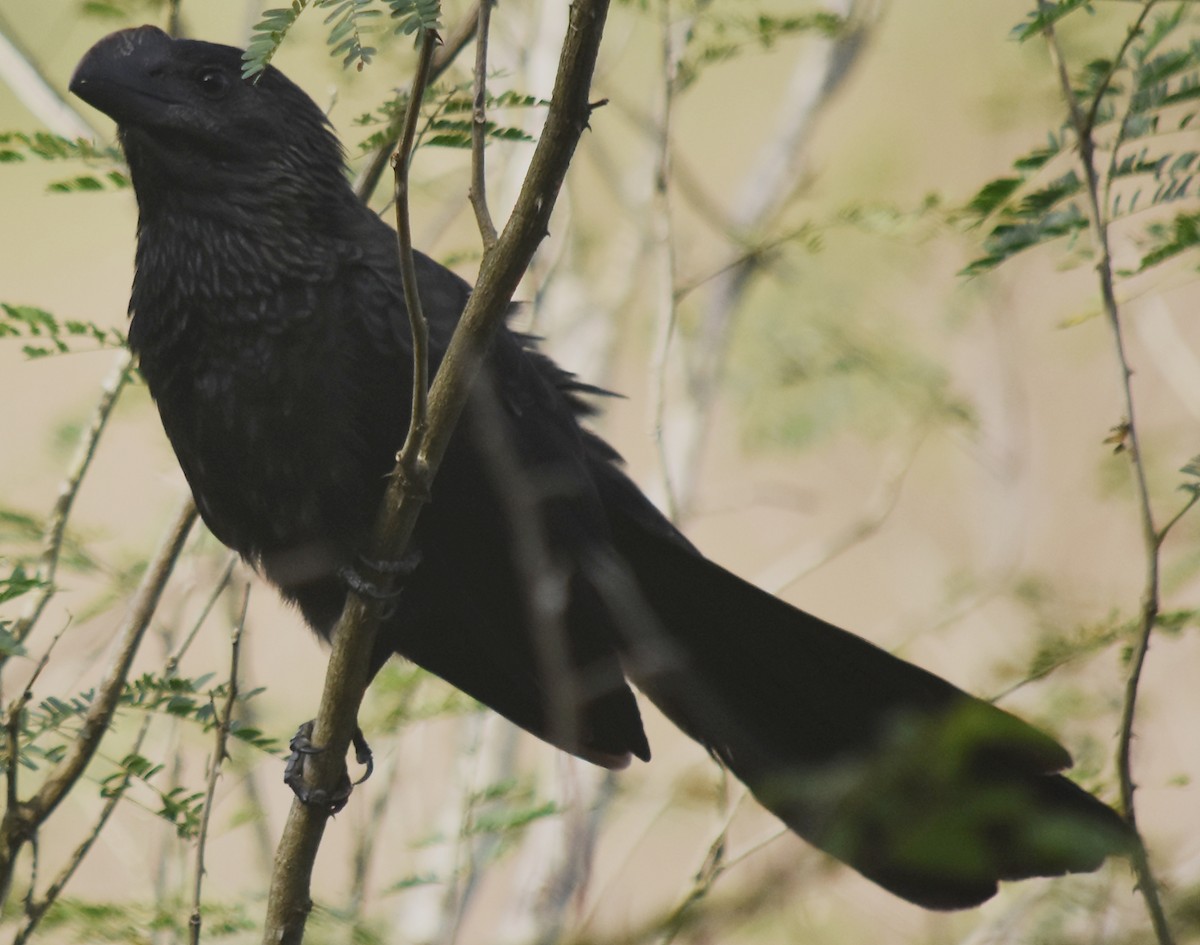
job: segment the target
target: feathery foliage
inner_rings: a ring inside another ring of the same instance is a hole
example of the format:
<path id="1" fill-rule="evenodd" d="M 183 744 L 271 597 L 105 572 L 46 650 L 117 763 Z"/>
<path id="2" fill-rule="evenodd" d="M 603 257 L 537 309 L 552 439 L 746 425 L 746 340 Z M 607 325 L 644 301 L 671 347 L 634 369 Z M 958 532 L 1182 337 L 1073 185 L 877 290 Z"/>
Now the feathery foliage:
<path id="1" fill-rule="evenodd" d="M 1104 210 L 1108 221 L 1140 248 L 1136 263 L 1119 270 L 1122 276 L 1136 275 L 1200 246 L 1200 212 L 1179 205 L 1196 205 L 1196 175 L 1200 167 L 1200 153 L 1186 132 L 1193 128 L 1200 105 L 1200 43 L 1183 28 L 1192 21 L 1186 4 L 1178 4 L 1172 12 L 1161 15 L 1131 37 L 1116 58 L 1091 60 L 1078 73 L 1071 88 L 1097 145 L 1096 170 L 1103 180 Z M 1088 235 L 1084 182 L 1075 168 L 1063 168 L 1073 160 L 1075 130 L 1067 122 L 1049 134 L 1046 143 L 1013 161 L 1013 173 L 985 183 L 966 206 L 968 219 L 986 230 L 983 254 L 963 270 L 970 275 L 986 272 L 1027 249 L 1064 239 L 1085 259 L 1095 252 Z M 1016 32 L 1024 40 L 1079 9 L 1090 9 L 1090 4 L 1065 0 L 1057 5 L 1046 5 Z"/>
<path id="2" fill-rule="evenodd" d="M 292 0 L 290 6 L 266 9 L 254 29 L 244 55 L 243 77 L 252 77 L 263 71 L 271 61 L 284 38 L 308 6 L 327 11 L 323 24 L 328 28 L 327 42 L 331 56 L 341 56 L 343 67 L 353 66 L 361 71 L 369 63 L 377 50 L 365 42 L 364 38 L 385 28 L 378 22 L 384 13 L 375 0 Z M 394 21 L 394 32 L 406 35 L 421 31 L 440 29 L 441 0 L 387 0 L 385 5 Z"/>

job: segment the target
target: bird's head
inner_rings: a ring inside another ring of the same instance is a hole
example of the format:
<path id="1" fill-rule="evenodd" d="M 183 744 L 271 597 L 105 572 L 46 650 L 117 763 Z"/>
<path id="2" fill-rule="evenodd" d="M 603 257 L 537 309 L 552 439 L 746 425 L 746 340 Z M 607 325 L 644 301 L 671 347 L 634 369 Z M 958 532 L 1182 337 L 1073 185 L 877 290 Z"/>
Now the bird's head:
<path id="1" fill-rule="evenodd" d="M 249 190 L 281 192 L 293 196 L 327 187 L 345 188 L 341 149 L 321 109 L 297 86 L 271 66 L 253 79 L 243 79 L 242 51 L 231 46 L 173 38 L 153 26 L 144 26 L 115 32 L 96 43 L 80 61 L 69 84 L 72 92 L 116 121 L 143 210 L 147 195 L 219 193 L 224 199 Z"/>

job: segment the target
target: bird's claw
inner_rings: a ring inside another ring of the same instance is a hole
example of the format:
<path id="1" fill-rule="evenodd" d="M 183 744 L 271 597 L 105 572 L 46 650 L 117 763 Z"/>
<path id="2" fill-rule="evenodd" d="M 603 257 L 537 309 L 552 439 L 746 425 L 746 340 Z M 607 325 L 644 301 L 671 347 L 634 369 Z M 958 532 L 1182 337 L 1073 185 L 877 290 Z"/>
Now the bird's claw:
<path id="1" fill-rule="evenodd" d="M 344 565 L 338 569 L 338 576 L 348 588 L 361 596 L 371 600 L 383 602 L 391 608 L 402 594 L 406 578 L 412 574 L 420 562 L 420 552 L 410 552 L 399 558 L 392 560 L 382 560 L 370 559 L 360 555 L 356 564 Z M 375 580 L 362 573 L 358 566 L 364 566 L 370 573 L 391 577 L 391 588 L 385 589 Z M 385 618 L 391 614 L 384 613 Z"/>
<path id="2" fill-rule="evenodd" d="M 337 786 L 331 791 L 310 787 L 305 779 L 304 762 L 305 757 L 325 752 L 325 747 L 313 744 L 311 740 L 314 722 L 310 720 L 301 725 L 289 743 L 291 752 L 285 764 L 284 781 L 304 805 L 324 810 L 331 816 L 341 811 L 348 801 L 354 787 L 369 778 L 373 771 L 373 754 L 360 728 L 356 728 L 351 740 L 355 750 L 356 761 L 367 768 L 361 778 L 352 782 L 344 770 Z"/>

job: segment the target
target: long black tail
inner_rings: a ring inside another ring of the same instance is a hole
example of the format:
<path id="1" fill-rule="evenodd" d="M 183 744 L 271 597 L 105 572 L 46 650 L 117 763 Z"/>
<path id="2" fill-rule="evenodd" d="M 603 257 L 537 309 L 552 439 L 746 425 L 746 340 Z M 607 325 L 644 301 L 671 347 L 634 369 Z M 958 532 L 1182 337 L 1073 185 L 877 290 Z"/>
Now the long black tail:
<path id="1" fill-rule="evenodd" d="M 973 906 L 995 894 L 997 881 L 1095 870 L 1107 855 L 1128 848 L 1128 827 L 1114 811 L 1058 773 L 1071 765 L 1069 753 L 1046 733 L 865 641 L 782 602 L 698 555 L 662 521 L 631 501 L 610 503 L 615 541 L 639 588 L 643 612 L 626 614 L 626 672 L 669 718 L 714 754 L 796 833 L 897 895 L 928 908 L 949 909 Z"/>

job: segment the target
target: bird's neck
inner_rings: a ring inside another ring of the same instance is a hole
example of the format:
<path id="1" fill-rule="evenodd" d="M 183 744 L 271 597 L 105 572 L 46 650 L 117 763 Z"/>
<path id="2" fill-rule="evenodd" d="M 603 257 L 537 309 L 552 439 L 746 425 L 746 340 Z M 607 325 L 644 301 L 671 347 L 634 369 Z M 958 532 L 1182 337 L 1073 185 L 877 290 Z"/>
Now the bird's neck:
<path id="1" fill-rule="evenodd" d="M 135 275 L 130 304 L 130 343 L 145 358 L 148 349 L 192 344 L 217 334 L 236 336 L 245 331 L 282 331 L 300 322 L 313 305 L 309 299 L 320 286 L 331 284 L 341 263 L 341 243 L 330 237 L 313 238 L 312 230 L 283 224 L 267 215 L 258 215 L 226 202 L 218 211 L 199 211 L 180 202 L 170 207 L 146 207 L 143 203 L 139 220 Z"/>

